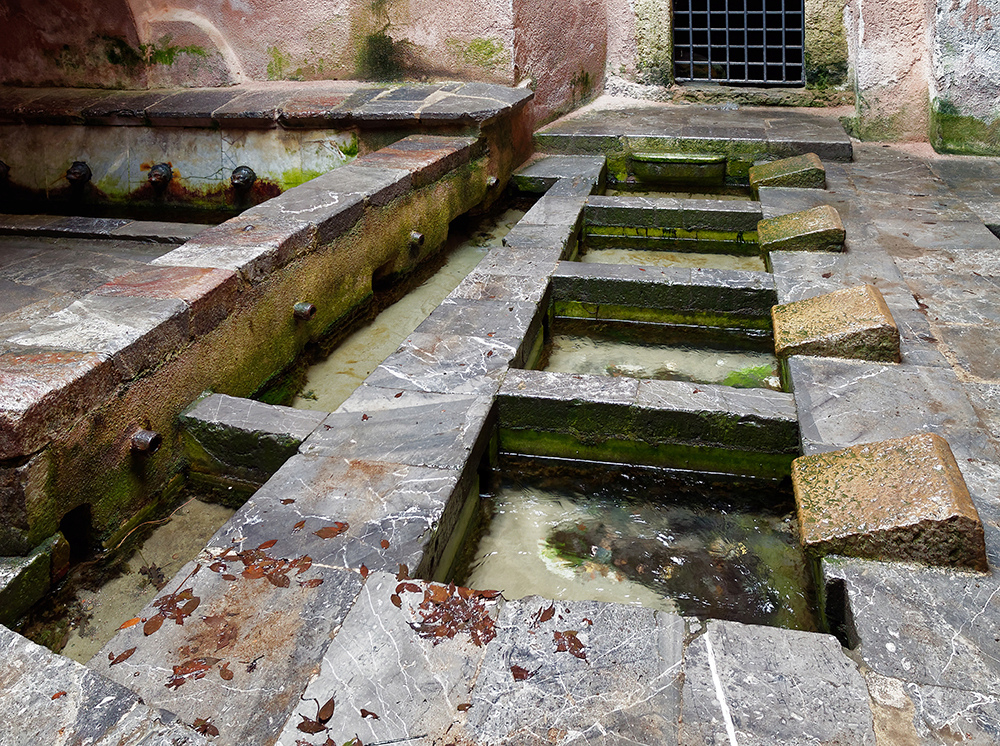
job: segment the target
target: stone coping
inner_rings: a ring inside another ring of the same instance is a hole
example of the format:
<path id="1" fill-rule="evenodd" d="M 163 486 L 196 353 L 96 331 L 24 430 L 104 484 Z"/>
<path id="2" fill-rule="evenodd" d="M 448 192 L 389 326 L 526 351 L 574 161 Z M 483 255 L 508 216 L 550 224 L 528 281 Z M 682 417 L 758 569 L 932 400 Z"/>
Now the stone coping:
<path id="1" fill-rule="evenodd" d="M 111 238 L 169 244 L 182 244 L 213 226 L 209 224 L 187 223 L 109 218 L 93 218 L 74 216 L 0 214 L 0 235 L 35 235 L 39 236 L 98 239 Z"/>
<path id="2" fill-rule="evenodd" d="M 43 124 L 115 126 L 127 125 L 238 128 L 301 128 L 376 127 L 472 125 L 483 125 L 503 113 L 520 109 L 534 97 L 530 90 L 476 82 L 380 85 L 355 81 L 320 81 L 313 83 L 276 84 L 252 83 L 226 88 L 117 91 L 98 89 L 19 88 L 0 86 L 0 124 Z"/>

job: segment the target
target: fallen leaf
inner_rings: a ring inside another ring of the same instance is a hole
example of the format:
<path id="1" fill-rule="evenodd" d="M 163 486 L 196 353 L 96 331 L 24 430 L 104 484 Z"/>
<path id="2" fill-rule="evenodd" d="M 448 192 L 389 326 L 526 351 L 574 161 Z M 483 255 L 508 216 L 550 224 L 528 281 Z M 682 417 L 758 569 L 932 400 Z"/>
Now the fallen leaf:
<path id="1" fill-rule="evenodd" d="M 293 504 L 295 501 L 295 499 L 284 498 L 286 499 L 280 499 L 280 503 L 283 505 Z"/>
<path id="2" fill-rule="evenodd" d="M 109 667 L 120 663 L 126 660 L 132 656 L 136 651 L 137 647 L 133 647 L 112 658 L 109 652 L 109 657 L 111 660 Z"/>
<path id="3" fill-rule="evenodd" d="M 449 596 L 448 590 L 444 586 L 432 584 L 428 586 L 427 592 L 431 600 L 436 603 L 443 603 L 448 600 Z M 414 590 L 419 590 L 416 586 L 412 586 Z"/>
<path id="4" fill-rule="evenodd" d="M 57 692 L 51 696 L 51 700 L 55 700 L 67 694 L 67 692 L 63 690 Z"/>
<path id="5" fill-rule="evenodd" d="M 298 531 L 304 528 L 306 521 L 304 520 L 300 520 L 300 521 L 293 525 L 293 533 Z"/>
<path id="6" fill-rule="evenodd" d="M 396 577 L 397 581 L 400 581 L 409 579 L 408 565 L 401 563 L 398 565 L 399 569 Z"/>
<path id="7" fill-rule="evenodd" d="M 515 681 L 523 681 L 531 678 L 534 674 L 521 666 L 513 665 L 510 668 L 512 674 Z"/>
<path id="8" fill-rule="evenodd" d="M 271 539 L 273 540 L 266 541 L 257 547 L 258 550 L 264 550 L 268 549 L 272 547 L 277 543 L 277 539 Z"/>
<path id="9" fill-rule="evenodd" d="M 457 706 L 458 711 L 464 712 L 468 710 L 472 707 L 471 703 L 462 703 Z"/>
<path id="10" fill-rule="evenodd" d="M 221 576 L 223 580 L 229 581 L 233 581 L 237 580 L 237 576 L 230 574 L 224 574 Z"/>
<path id="11" fill-rule="evenodd" d="M 135 617 L 123 623 L 117 630 L 123 630 L 133 626 L 144 620 L 139 617 Z"/>
<path id="12" fill-rule="evenodd" d="M 302 732 L 313 734 L 326 730 L 325 726 L 321 723 L 315 720 L 313 720 L 303 715 L 299 715 L 304 719 L 295 727 Z"/>
<path id="13" fill-rule="evenodd" d="M 229 681 L 234 678 L 234 672 L 228 668 L 229 664 L 227 661 L 220 669 L 220 675 L 223 680 Z"/>
<path id="14" fill-rule="evenodd" d="M 362 417 L 362 421 L 366 421 L 370 418 L 369 417 L 368 415 L 363 413 Z"/>
<path id="15" fill-rule="evenodd" d="M 398 608 L 401 608 L 401 598 L 396 594 L 392 594 L 390 597 L 391 602 Z"/>
<path id="16" fill-rule="evenodd" d="M 360 712 L 362 718 L 369 718 L 377 720 L 380 717 L 375 713 L 370 711 L 363 708 L 361 708 Z"/>
<path id="17" fill-rule="evenodd" d="M 299 581 L 299 584 L 301 587 L 312 588 L 316 587 L 323 583 L 323 578 L 315 578 L 305 581 Z"/>
<path id="18" fill-rule="evenodd" d="M 197 718 L 192 724 L 193 729 L 203 735 L 218 736 L 220 733 L 217 727 L 211 723 L 208 719 L 202 718 Z"/>
<path id="19" fill-rule="evenodd" d="M 232 644 L 237 639 L 237 629 L 233 625 L 226 624 L 217 632 L 216 647 L 216 652 Z"/>
<path id="20" fill-rule="evenodd" d="M 554 641 L 556 644 L 556 652 L 570 652 L 573 656 L 586 661 L 587 659 L 584 651 L 585 645 L 578 639 L 576 631 L 569 630 L 562 632 L 558 631 L 554 631 Z"/>
<path id="21" fill-rule="evenodd" d="M 387 549 L 390 547 L 390 543 L 388 540 L 384 539 L 380 542 L 382 549 Z"/>
<path id="22" fill-rule="evenodd" d="M 332 696 L 326 703 L 319 708 L 317 716 L 317 720 L 324 724 L 332 718 L 335 708 L 335 700 Z"/>
<path id="23" fill-rule="evenodd" d="M 478 591 L 476 595 L 477 595 L 481 598 L 489 600 L 495 599 L 501 595 L 501 592 L 497 590 L 487 590 L 483 591 Z"/>
<path id="24" fill-rule="evenodd" d="M 327 526 L 313 533 L 323 539 L 328 539 L 333 538 L 345 532 L 349 528 L 349 524 L 345 522 L 335 522 L 334 526 Z"/>
<path id="25" fill-rule="evenodd" d="M 402 391 L 394 395 L 394 398 L 400 398 L 403 394 L 404 392 Z"/>
<path id="26" fill-rule="evenodd" d="M 147 620 L 143 627 L 143 634 L 147 636 L 151 635 L 157 631 L 165 620 L 165 617 L 158 613 Z"/>
<path id="27" fill-rule="evenodd" d="M 554 617 L 555 612 L 554 603 L 547 608 L 541 611 L 539 615 L 539 622 L 542 623 L 546 622 L 550 620 Z"/>
<path id="28" fill-rule="evenodd" d="M 369 570 L 366 566 L 367 565 L 362 564 L 360 568 L 360 573 L 363 579 L 367 579 L 368 576 L 370 571 Z"/>
<path id="29" fill-rule="evenodd" d="M 273 585 L 277 587 L 285 588 L 290 586 L 290 581 L 287 575 L 283 573 L 269 573 L 264 576 Z"/>

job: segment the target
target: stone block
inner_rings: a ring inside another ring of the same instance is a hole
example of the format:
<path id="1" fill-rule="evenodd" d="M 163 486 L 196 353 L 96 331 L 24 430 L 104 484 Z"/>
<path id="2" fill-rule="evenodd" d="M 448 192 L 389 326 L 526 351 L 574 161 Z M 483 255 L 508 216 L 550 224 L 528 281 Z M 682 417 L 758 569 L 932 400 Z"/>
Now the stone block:
<path id="1" fill-rule="evenodd" d="M 794 355 L 808 355 L 891 362 L 900 362 L 900 345 L 898 328 L 879 290 L 871 285 L 863 285 L 777 306 L 771 308 L 776 354 L 782 358 Z"/>
<path id="2" fill-rule="evenodd" d="M 467 163 L 477 155 L 476 140 L 472 138 L 454 138 L 425 135 L 412 135 L 385 147 L 357 158 L 352 164 L 358 167 L 372 167 L 410 171 L 413 186 L 418 188 L 435 181 L 446 173 Z"/>
<path id="3" fill-rule="evenodd" d="M 488 646 L 472 694 L 461 743 L 505 744 L 564 743 L 573 740 L 567 734 L 579 734 L 579 742 L 615 746 L 640 743 L 676 744 L 684 622 L 679 616 L 638 607 L 585 601 L 552 601 L 534 596 L 505 603 L 497 623 L 497 638 Z"/>
<path id="4" fill-rule="evenodd" d="M 679 745 L 700 746 L 707 744 L 739 744 L 743 746 L 790 746 L 804 744 L 875 746 L 876 740 L 865 682 L 854 663 L 843 652 L 835 637 L 827 635 L 711 620 L 706 629 L 687 646 L 684 657 L 684 677 Z"/>
<path id="5" fill-rule="evenodd" d="M 602 156 L 566 156 L 547 156 L 534 161 L 518 170 L 511 178 L 513 184 L 520 192 L 537 193 L 544 193 L 563 179 L 571 179 L 576 180 L 581 178 L 594 185 L 602 185 L 606 177 L 606 159 Z"/>
<path id="6" fill-rule="evenodd" d="M 761 187 L 826 188 L 825 169 L 819 157 L 813 152 L 759 164 L 752 166 L 749 172 L 750 185 L 756 198 L 758 191 Z"/>
<path id="7" fill-rule="evenodd" d="M 11 625 L 48 592 L 52 582 L 52 558 L 53 548 L 58 546 L 61 535 L 57 535 L 37 547 L 25 557 L 0 557 L 0 625 Z"/>
<path id="8" fill-rule="evenodd" d="M 757 225 L 758 239 L 762 252 L 799 250 L 808 251 L 843 251 L 846 233 L 838 212 L 833 206 L 823 205 L 811 209 L 762 220 Z"/>
<path id="9" fill-rule="evenodd" d="M 843 450 L 801 457 L 793 462 L 792 474 L 802 545 L 818 554 L 834 554 L 884 560 L 901 560 L 987 571 L 983 526 L 947 440 L 931 432 L 904 438 L 853 446 Z"/>
<path id="10" fill-rule="evenodd" d="M 181 415 L 180 420 L 184 428 L 191 465 L 197 471 L 262 485 L 285 461 L 296 453 L 300 444 L 327 417 L 325 413 L 270 405 L 247 399 L 215 394 L 200 400 Z"/>

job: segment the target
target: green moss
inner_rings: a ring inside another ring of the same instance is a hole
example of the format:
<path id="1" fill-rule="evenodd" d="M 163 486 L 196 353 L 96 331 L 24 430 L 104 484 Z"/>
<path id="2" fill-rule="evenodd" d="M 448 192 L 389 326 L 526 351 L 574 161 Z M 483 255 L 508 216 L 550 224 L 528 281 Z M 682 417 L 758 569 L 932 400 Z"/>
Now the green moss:
<path id="1" fill-rule="evenodd" d="M 765 387 L 765 380 L 774 374 L 772 367 L 768 365 L 761 365 L 759 366 L 754 366 L 731 372 L 724 378 L 723 383 L 725 385 L 737 388 L 761 388 Z"/>
<path id="2" fill-rule="evenodd" d="M 556 316 L 571 318 L 594 318 L 651 323 L 688 325 L 770 331 L 771 321 L 769 317 L 744 315 L 732 313 L 707 311 L 664 309 L 607 304 L 595 304 L 576 301 L 556 300 L 553 305 Z"/>
<path id="3" fill-rule="evenodd" d="M 140 44 L 137 48 L 132 46 L 126 41 L 118 37 L 102 36 L 107 61 L 113 65 L 120 66 L 133 71 L 144 66 L 158 64 L 172 66 L 181 54 L 200 57 L 207 57 L 208 53 L 204 48 L 196 45 L 180 46 L 171 44 L 172 38 L 168 35 L 160 38 L 157 42 L 150 44 Z"/>
<path id="4" fill-rule="evenodd" d="M 347 143 L 339 143 L 337 146 L 342 155 L 343 155 L 347 158 L 356 158 L 359 152 L 359 142 L 357 134 L 351 134 L 351 140 Z"/>
<path id="5" fill-rule="evenodd" d="M 488 70 L 492 70 L 506 67 L 509 63 L 510 59 L 506 49 L 501 43 L 489 38 L 477 38 L 467 43 L 452 38 L 446 41 L 447 46 L 454 56 L 466 64 L 476 66 Z"/>
<path id="6" fill-rule="evenodd" d="M 932 146 L 939 152 L 960 154 L 993 156 L 1000 155 L 1000 117 L 989 123 L 973 116 L 963 115 L 957 106 L 945 99 L 935 99 L 931 109 L 930 138 Z"/>

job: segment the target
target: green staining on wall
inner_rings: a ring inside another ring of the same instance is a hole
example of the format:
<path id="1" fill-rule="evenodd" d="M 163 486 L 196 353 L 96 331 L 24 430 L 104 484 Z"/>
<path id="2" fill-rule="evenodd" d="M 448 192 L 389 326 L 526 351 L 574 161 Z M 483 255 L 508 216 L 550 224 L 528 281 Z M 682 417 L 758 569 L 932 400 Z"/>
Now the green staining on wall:
<path id="1" fill-rule="evenodd" d="M 452 38 L 446 41 L 447 46 L 453 55 L 464 64 L 478 67 L 487 70 L 498 70 L 508 67 L 510 63 L 510 57 L 506 49 L 500 42 L 487 38 L 476 38 L 466 43 L 460 40 Z"/>
<path id="2" fill-rule="evenodd" d="M 636 62 L 639 81 L 646 84 L 667 86 L 673 84 L 672 13 L 671 0 L 634 0 L 636 42 L 638 55 Z"/>
<path id="3" fill-rule="evenodd" d="M 931 145 L 939 152 L 971 155 L 1000 156 L 1000 117 L 988 122 L 971 115 L 964 115 L 956 105 L 947 99 L 934 99 L 931 110 L 930 133 Z"/>
<path id="4" fill-rule="evenodd" d="M 845 0 L 805 0 L 805 28 L 804 38 L 806 83 L 811 88 L 822 88 L 843 86 L 847 82 L 848 60 L 848 52 L 846 32 L 843 16 Z"/>

